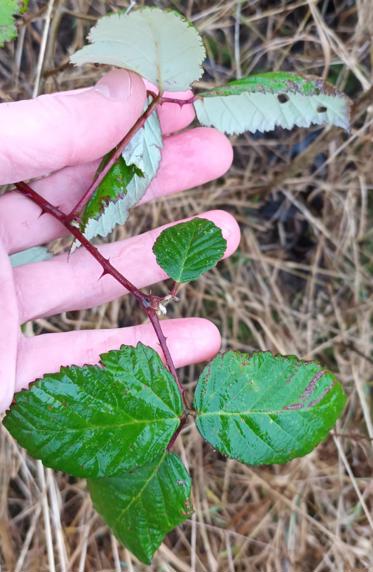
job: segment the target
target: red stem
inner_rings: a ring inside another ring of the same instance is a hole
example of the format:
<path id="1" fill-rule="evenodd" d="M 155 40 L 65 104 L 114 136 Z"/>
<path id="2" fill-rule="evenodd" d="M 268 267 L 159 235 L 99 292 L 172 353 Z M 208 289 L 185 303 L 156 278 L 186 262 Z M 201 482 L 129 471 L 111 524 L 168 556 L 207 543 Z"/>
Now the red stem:
<path id="1" fill-rule="evenodd" d="M 83 206 L 94 193 L 101 183 L 111 168 L 117 161 L 120 157 L 124 149 L 128 144 L 136 133 L 141 129 L 160 101 L 161 97 L 160 95 L 152 94 L 154 96 L 152 101 L 141 116 L 136 121 L 124 137 L 117 146 L 113 154 L 108 162 L 93 181 L 89 187 L 72 209 L 68 215 L 64 215 L 69 223 L 78 216 Z"/>
<path id="2" fill-rule="evenodd" d="M 53 205 L 40 195 L 24 182 L 15 183 L 16 188 L 23 194 L 39 206 L 43 213 L 49 214 L 57 220 L 78 240 L 103 268 L 103 275 L 107 274 L 110 275 L 115 279 L 135 297 L 148 317 L 154 329 L 165 358 L 166 364 L 169 370 L 175 379 L 183 400 L 184 405 L 188 410 L 188 404 L 185 397 L 185 390 L 179 379 L 164 335 L 156 312 L 160 299 L 159 297 L 147 295 L 142 292 L 116 269 L 83 234 L 70 220 L 70 216 L 65 214 L 57 207 Z"/>

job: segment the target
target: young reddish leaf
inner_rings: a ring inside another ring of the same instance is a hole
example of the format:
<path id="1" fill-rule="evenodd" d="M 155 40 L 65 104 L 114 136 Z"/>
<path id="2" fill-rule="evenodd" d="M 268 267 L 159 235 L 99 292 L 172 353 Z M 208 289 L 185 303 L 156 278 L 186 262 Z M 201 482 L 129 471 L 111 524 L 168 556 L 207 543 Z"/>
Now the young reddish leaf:
<path id="1" fill-rule="evenodd" d="M 187 282 L 196 279 L 208 270 L 214 267 L 223 256 L 226 250 L 227 244 L 222 234 L 221 229 L 212 222 L 206 219 L 195 218 L 195 219 L 169 227 L 160 234 L 153 246 L 153 251 L 156 257 L 157 262 L 166 273 L 177 282 Z"/>
<path id="2" fill-rule="evenodd" d="M 161 91 L 179 91 L 187 89 L 192 82 L 199 79 L 202 74 L 201 65 L 205 57 L 205 52 L 201 38 L 196 29 L 182 16 L 176 12 L 147 7 L 134 10 L 128 15 L 122 13 L 112 14 L 100 19 L 96 26 L 91 29 L 89 36 L 90 45 L 84 47 L 72 56 L 71 61 L 76 64 L 93 63 L 101 63 L 124 68 L 134 71 L 158 86 Z"/>
<path id="3" fill-rule="evenodd" d="M 192 515 L 192 507 L 190 499 L 191 481 L 189 474 L 181 461 L 176 455 L 167 452 L 155 462 L 134 470 L 109 478 L 88 480 L 88 485 L 95 508 L 112 530 L 121 543 L 125 546 L 140 560 L 149 565 L 153 555 L 167 534 Z"/>
<path id="4" fill-rule="evenodd" d="M 345 95 L 339 92 L 332 86 L 319 79 L 305 77 L 297 74 L 285 72 L 270 72 L 261 74 L 256 74 L 230 82 L 224 86 L 212 89 L 200 94 L 194 105 L 198 119 L 201 124 L 215 127 L 228 134 L 259 131 L 263 132 L 272 130 L 278 126 L 288 129 L 295 127 L 308 127 L 313 124 L 320 125 L 330 124 L 349 129 L 349 100 Z"/>
<path id="5" fill-rule="evenodd" d="M 150 348 L 138 343 L 137 347 L 123 346 L 118 350 L 101 355 L 101 367 L 91 366 L 62 368 L 59 373 L 46 375 L 32 385 L 30 389 L 17 394 L 14 403 L 4 419 L 4 425 L 20 444 L 34 457 L 42 460 L 45 465 L 81 477 L 99 477 L 108 476 L 152 462 L 162 454 L 179 425 L 183 409 L 180 395 L 173 377 L 165 367 L 157 353 Z"/>
<path id="6" fill-rule="evenodd" d="M 341 385 L 331 373 L 325 371 L 316 363 L 300 361 L 294 356 L 273 355 L 269 352 L 259 352 L 251 356 L 241 353 L 230 351 L 223 355 L 219 355 L 206 366 L 199 379 L 196 390 L 194 404 L 197 414 L 196 423 L 201 435 L 221 453 L 250 465 L 280 463 L 284 463 L 294 458 L 307 454 L 326 437 L 343 411 L 346 399 Z"/>

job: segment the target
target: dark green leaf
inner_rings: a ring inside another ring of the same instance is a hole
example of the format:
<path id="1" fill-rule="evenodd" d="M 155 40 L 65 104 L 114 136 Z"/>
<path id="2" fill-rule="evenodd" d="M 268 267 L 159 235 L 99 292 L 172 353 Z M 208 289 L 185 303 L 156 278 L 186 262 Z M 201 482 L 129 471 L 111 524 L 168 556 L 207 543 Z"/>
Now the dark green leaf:
<path id="1" fill-rule="evenodd" d="M 194 403 L 197 413 L 196 423 L 201 435 L 218 450 L 225 455 L 251 465 L 262 464 L 283 463 L 308 453 L 325 438 L 342 412 L 345 404 L 345 395 L 341 386 L 332 374 L 322 370 L 318 363 L 300 361 L 294 356 L 275 356 L 268 352 L 256 353 L 251 356 L 241 353 L 229 352 L 215 358 L 203 371 L 198 382 Z"/>
<path id="2" fill-rule="evenodd" d="M 223 256 L 227 245 L 220 228 L 210 221 L 206 219 L 195 218 L 195 219 L 169 227 L 160 234 L 153 247 L 157 262 L 166 273 L 177 282 L 186 282 L 197 279 L 201 274 L 214 267 Z"/>
<path id="3" fill-rule="evenodd" d="M 262 132 L 273 130 L 277 126 L 289 129 L 295 126 L 308 127 L 312 124 L 321 125 L 334 125 L 347 129 L 349 128 L 349 100 L 345 95 L 339 92 L 332 86 L 319 79 L 310 78 L 287 72 L 268 72 L 270 73 L 257 74 L 233 81 L 224 86 L 215 88 L 201 94 L 195 103 L 195 107 L 198 119 L 204 125 L 213 126 L 227 133 L 241 133 L 245 131 Z"/>
<path id="4" fill-rule="evenodd" d="M 88 485 L 95 507 L 120 541 L 139 559 L 149 565 L 154 553 L 158 548 L 167 533 L 191 516 L 192 508 L 190 499 L 191 481 L 189 474 L 179 458 L 175 454 L 167 453 L 155 462 L 138 469 L 110 478 L 89 480 Z"/>
<path id="5" fill-rule="evenodd" d="M 122 471 L 146 464 L 158 458 L 165 449 L 178 426 L 182 410 L 181 398 L 173 377 L 163 365 L 157 352 L 139 343 L 137 347 L 122 346 L 120 350 L 101 355 L 102 367 L 92 366 L 62 368 L 59 373 L 47 375 L 33 384 L 29 390 L 18 393 L 10 410 L 5 417 L 4 425 L 17 440 L 33 457 L 41 459 L 45 465 L 81 477 L 96 477 L 111 476 Z"/>

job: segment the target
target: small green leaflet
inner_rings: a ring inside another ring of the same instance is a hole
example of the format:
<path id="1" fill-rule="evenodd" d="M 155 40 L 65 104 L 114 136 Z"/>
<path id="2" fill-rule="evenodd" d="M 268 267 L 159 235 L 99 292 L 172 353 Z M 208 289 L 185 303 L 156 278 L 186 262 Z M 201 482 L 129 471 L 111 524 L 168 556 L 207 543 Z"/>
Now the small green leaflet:
<path id="1" fill-rule="evenodd" d="M 180 459 L 174 454 L 165 452 L 161 458 L 152 463 L 135 470 L 110 478 L 89 480 L 88 485 L 95 508 L 112 530 L 121 543 L 125 546 L 140 560 L 149 565 L 153 555 L 167 534 L 192 515 L 192 507 L 190 499 L 191 481 L 189 474 Z"/>
<path id="2" fill-rule="evenodd" d="M 71 61 L 76 64 L 93 63 L 107 64 L 132 70 L 158 86 L 160 90 L 176 91 L 188 89 L 190 84 L 201 77 L 202 73 L 201 65 L 205 57 L 205 52 L 201 38 L 196 29 L 177 12 L 146 7 L 135 10 L 128 15 L 123 13 L 113 14 L 100 19 L 96 26 L 91 30 L 88 39 L 92 43 L 79 50 L 72 56 Z"/>
<path id="3" fill-rule="evenodd" d="M 43 247 L 31 247 L 31 248 L 21 251 L 10 256 L 10 260 L 12 267 L 16 267 L 28 264 L 35 263 L 47 260 L 54 256 L 49 252 L 47 248 Z"/>
<path id="4" fill-rule="evenodd" d="M 226 250 L 227 245 L 220 228 L 207 219 L 197 218 L 169 227 L 160 234 L 153 246 L 153 250 L 158 264 L 169 276 L 177 282 L 188 282 L 196 279 L 204 273 L 214 267 L 223 256 Z"/>
<path id="5" fill-rule="evenodd" d="M 318 125 L 334 125 L 349 130 L 349 99 L 333 87 L 319 79 L 308 78 L 294 73 L 282 72 L 270 72 L 252 75 L 242 79 L 233 81 L 224 86 L 212 89 L 199 95 L 194 105 L 198 119 L 202 125 L 215 127 L 228 134 L 238 134 L 247 131 L 254 132 L 258 131 L 263 132 L 270 131 L 279 126 L 290 130 L 293 126 L 308 127 L 313 124 Z"/>
<path id="6" fill-rule="evenodd" d="M 157 352 L 139 343 L 136 348 L 123 345 L 120 350 L 109 352 L 100 356 L 102 367 L 92 366 L 61 368 L 59 373 L 46 375 L 31 385 L 30 389 L 17 394 L 15 400 L 4 420 L 5 427 L 32 456 L 42 460 L 45 465 L 81 477 L 100 477 L 109 476 L 144 465 L 158 458 L 163 453 L 179 424 L 183 408 L 181 398 L 173 377 L 165 367 Z"/>
<path id="7" fill-rule="evenodd" d="M 0 47 L 5 43 L 3 42 L 9 41 L 15 38 L 17 33 L 16 27 L 15 25 L 14 16 L 18 14 L 27 10 L 28 4 L 28 0 L 1 0 L 0 5 Z"/>
<path id="8" fill-rule="evenodd" d="M 116 225 L 125 223 L 129 215 L 129 210 L 141 200 L 158 170 L 161 159 L 161 152 L 163 144 L 161 129 L 157 113 L 153 113 L 145 123 L 144 127 L 139 130 L 127 146 L 118 162 L 111 169 L 86 205 L 81 218 L 81 230 L 89 240 L 98 236 L 105 237 L 113 230 Z"/>
<path id="9" fill-rule="evenodd" d="M 284 463 L 294 458 L 307 454 L 317 445 L 324 440 L 343 410 L 346 400 L 342 387 L 332 374 L 322 370 L 318 363 L 300 361 L 294 356 L 285 356 L 273 355 L 269 352 L 260 352 L 249 356 L 245 354 L 231 351 L 218 356 L 206 366 L 199 379 L 196 390 L 194 404 L 197 414 L 196 423 L 200 433 L 212 446 L 225 455 L 250 465 Z"/>

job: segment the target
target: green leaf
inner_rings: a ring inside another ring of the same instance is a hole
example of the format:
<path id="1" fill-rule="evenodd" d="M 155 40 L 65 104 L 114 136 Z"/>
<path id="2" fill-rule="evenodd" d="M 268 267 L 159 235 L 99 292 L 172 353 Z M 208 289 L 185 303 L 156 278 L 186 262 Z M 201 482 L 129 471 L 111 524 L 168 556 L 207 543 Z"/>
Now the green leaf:
<path id="1" fill-rule="evenodd" d="M 173 377 L 165 367 L 157 353 L 149 347 L 138 344 L 136 348 L 123 345 L 120 350 L 101 355 L 102 367 L 92 366 L 61 368 L 59 373 L 46 375 L 32 385 L 28 391 L 22 391 L 16 395 L 15 403 L 5 417 L 4 425 L 23 447 L 34 457 L 42 460 L 45 465 L 81 477 L 98 477 L 109 476 L 154 461 L 163 453 L 179 424 L 182 408 L 181 398 Z"/>
<path id="2" fill-rule="evenodd" d="M 201 274 L 214 267 L 223 256 L 226 250 L 227 244 L 222 234 L 221 229 L 212 222 L 206 219 L 195 218 L 195 219 L 169 227 L 160 234 L 153 246 L 153 250 L 158 264 L 169 276 L 178 282 L 186 282 L 197 279 Z"/>
<path id="3" fill-rule="evenodd" d="M 44 261 L 49 259 L 54 256 L 49 252 L 47 248 L 43 247 L 33 247 L 14 254 L 9 257 L 12 267 L 16 267 L 28 264 Z"/>
<path id="4" fill-rule="evenodd" d="M 145 123 L 144 127 L 137 132 L 125 149 L 120 159 L 111 169 L 87 204 L 81 218 L 81 230 L 89 240 L 97 236 L 106 237 L 116 225 L 125 223 L 129 215 L 129 210 L 141 200 L 158 170 L 161 159 L 161 152 L 163 144 L 161 128 L 157 114 L 153 113 Z"/>
<path id="5" fill-rule="evenodd" d="M 128 69 L 136 72 L 158 86 L 160 90 L 177 91 L 187 89 L 192 82 L 199 79 L 202 73 L 201 65 L 205 57 L 205 52 L 201 38 L 195 28 L 177 12 L 169 11 L 149 7 L 132 11 L 129 15 L 121 13 L 109 15 L 101 19 L 91 31 L 88 38 L 91 44 L 84 47 L 72 56 L 71 61 L 76 64 L 93 63 L 107 64 Z"/>
<path id="6" fill-rule="evenodd" d="M 242 353 L 229 352 L 218 356 L 202 371 L 197 386 L 194 405 L 197 412 L 196 422 L 201 435 L 215 448 L 225 455 L 250 465 L 283 463 L 308 453 L 318 444 L 324 440 L 343 410 L 346 399 L 342 387 L 331 373 L 322 370 L 318 363 L 300 361 L 294 356 L 285 356 L 273 355 L 269 352 L 255 353 L 251 357 Z"/>
<path id="7" fill-rule="evenodd" d="M 321 125 L 333 125 L 349 129 L 349 99 L 333 87 L 319 79 L 307 78 L 294 73 L 282 72 L 272 72 L 252 75 L 242 79 L 233 81 L 224 86 L 201 93 L 194 105 L 198 119 L 201 124 L 215 127 L 228 134 L 259 131 L 264 132 L 272 130 L 279 126 L 290 130 L 293 126 L 308 127 L 312 124 Z"/>
<path id="8" fill-rule="evenodd" d="M 81 230 L 89 240 L 98 235 L 104 237 L 112 231 L 116 223 L 114 217 L 102 216 L 111 202 L 116 202 L 128 194 L 128 185 L 137 171 L 138 177 L 143 175 L 134 165 L 128 165 L 122 157 L 111 167 L 111 168 L 86 205 L 81 216 Z"/>
<path id="9" fill-rule="evenodd" d="M 175 455 L 167 452 L 155 462 L 138 469 L 110 478 L 89 480 L 88 485 L 95 508 L 100 514 L 122 544 L 128 548 L 136 557 L 146 564 L 150 564 L 153 554 L 158 548 L 167 533 L 190 517 L 192 513 L 192 508 L 190 499 L 191 481 L 189 474 L 179 458 Z"/>
<path id="10" fill-rule="evenodd" d="M 17 33 L 16 27 L 15 25 L 14 16 L 26 10 L 28 2 L 23 2 L 19 0 L 1 0 L 0 5 L 0 47 L 5 43 L 3 42 L 9 41 L 15 38 Z"/>

